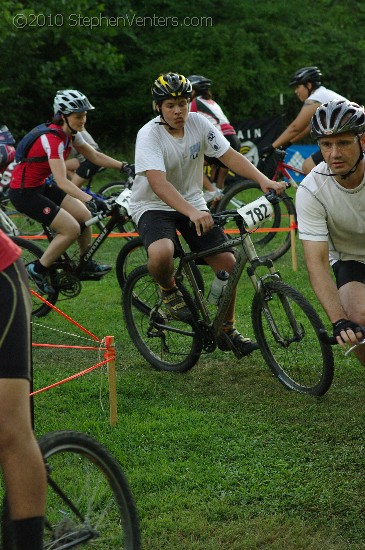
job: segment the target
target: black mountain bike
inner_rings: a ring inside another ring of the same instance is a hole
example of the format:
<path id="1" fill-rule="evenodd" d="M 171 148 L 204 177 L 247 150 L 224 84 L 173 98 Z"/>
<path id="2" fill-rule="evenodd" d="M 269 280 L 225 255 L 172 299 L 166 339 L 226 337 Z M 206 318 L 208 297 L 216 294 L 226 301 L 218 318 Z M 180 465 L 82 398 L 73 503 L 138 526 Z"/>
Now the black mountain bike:
<path id="1" fill-rule="evenodd" d="M 225 317 L 236 287 L 247 263 L 247 272 L 255 291 L 251 311 L 251 317 L 254 333 L 262 355 L 272 372 L 285 387 L 289 389 L 318 396 L 324 394 L 330 387 L 333 379 L 334 363 L 331 346 L 322 340 L 323 323 L 314 309 L 301 293 L 284 282 L 274 267 L 272 260 L 259 258 L 247 229 L 261 224 L 271 212 L 271 203 L 280 199 L 272 192 L 237 211 L 228 211 L 213 215 L 216 225 L 223 226 L 231 219 L 239 230 L 239 236 L 217 247 L 198 253 L 179 251 L 175 279 L 191 312 L 191 318 L 185 322 L 173 319 L 162 301 L 158 286 L 149 273 L 146 266 L 137 267 L 128 277 L 123 290 L 123 309 L 126 326 L 133 344 L 145 359 L 156 369 L 185 373 L 195 365 L 202 353 L 211 353 L 216 349 L 218 338 L 225 338 L 227 344 L 237 358 L 242 358 L 242 350 L 231 342 L 222 330 Z M 236 246 L 236 263 L 217 308 L 210 306 L 204 294 L 204 290 L 195 277 L 193 267 L 199 259 L 228 249 Z"/>
<path id="2" fill-rule="evenodd" d="M 86 273 L 88 263 L 113 230 L 126 231 L 123 224 L 131 222 L 124 206 L 123 192 L 119 197 L 107 199 L 111 211 L 107 214 L 98 213 L 84 224 L 87 226 L 100 223 L 99 232 L 83 255 L 72 257 L 66 250 L 53 265 L 51 271 L 51 280 L 54 291 L 43 297 L 54 306 L 61 295 L 65 299 L 70 299 L 80 294 L 82 287 L 82 281 L 89 280 L 97 281 L 106 274 L 95 273 L 91 275 Z M 18 237 L 10 237 L 22 250 L 22 259 L 25 265 L 33 262 L 41 257 L 45 251 L 31 241 Z M 32 314 L 36 317 L 42 317 L 49 313 L 52 308 L 32 295 Z M 53 239 L 53 233 L 47 226 L 43 226 L 43 230 L 49 241 Z M 33 281 L 29 279 L 30 288 L 38 293 L 37 288 Z M 109 217 L 104 226 L 102 220 Z"/>

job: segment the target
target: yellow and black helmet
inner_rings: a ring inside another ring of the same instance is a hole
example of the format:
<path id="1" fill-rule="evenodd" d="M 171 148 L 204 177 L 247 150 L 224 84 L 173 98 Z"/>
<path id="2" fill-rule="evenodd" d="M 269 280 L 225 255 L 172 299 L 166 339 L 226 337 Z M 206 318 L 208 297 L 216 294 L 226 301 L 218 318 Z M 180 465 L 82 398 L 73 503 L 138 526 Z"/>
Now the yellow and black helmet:
<path id="1" fill-rule="evenodd" d="M 167 99 L 183 97 L 187 98 L 191 97 L 192 90 L 192 86 L 189 80 L 181 74 L 170 72 L 160 75 L 155 81 L 151 89 L 153 100 L 157 103 Z"/>

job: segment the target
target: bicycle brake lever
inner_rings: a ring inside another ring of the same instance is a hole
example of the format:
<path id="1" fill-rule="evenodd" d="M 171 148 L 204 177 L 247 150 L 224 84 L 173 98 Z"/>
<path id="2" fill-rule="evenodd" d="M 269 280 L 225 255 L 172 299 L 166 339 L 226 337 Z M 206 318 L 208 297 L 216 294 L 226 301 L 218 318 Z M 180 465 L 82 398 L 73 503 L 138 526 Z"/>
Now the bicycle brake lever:
<path id="1" fill-rule="evenodd" d="M 335 345 L 338 343 L 335 337 L 333 336 L 329 336 L 326 330 L 321 328 L 319 331 L 320 339 L 323 343 L 331 345 Z"/>
<path id="2" fill-rule="evenodd" d="M 271 189 L 264 195 L 268 201 L 272 204 L 277 204 L 280 200 L 280 198 L 276 193 L 274 189 Z"/>

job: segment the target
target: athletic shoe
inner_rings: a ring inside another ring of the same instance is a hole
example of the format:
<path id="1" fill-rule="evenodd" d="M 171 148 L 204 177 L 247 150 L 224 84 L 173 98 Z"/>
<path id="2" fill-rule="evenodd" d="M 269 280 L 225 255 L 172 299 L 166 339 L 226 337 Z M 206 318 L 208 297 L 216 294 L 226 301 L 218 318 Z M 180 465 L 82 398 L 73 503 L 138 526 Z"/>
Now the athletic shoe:
<path id="1" fill-rule="evenodd" d="M 232 327 L 224 331 L 225 336 L 240 350 L 243 356 L 247 356 L 255 350 L 259 349 L 257 342 L 253 341 L 248 338 L 242 336 L 232 324 Z M 231 349 L 229 343 L 225 337 L 221 336 L 218 339 L 218 346 L 221 351 L 230 351 Z"/>
<path id="2" fill-rule="evenodd" d="M 38 273 L 35 269 L 35 263 L 31 263 L 26 266 L 27 272 L 29 276 L 33 281 L 41 294 L 51 294 L 55 292 L 50 280 L 50 276 L 48 271 L 44 273 Z"/>
<path id="3" fill-rule="evenodd" d="M 183 321 L 187 321 L 190 317 L 191 319 L 192 314 L 185 302 L 183 297 L 181 293 L 176 286 L 169 290 L 165 290 L 161 289 L 160 292 L 162 300 L 171 316 L 175 319 Z"/>
<path id="4" fill-rule="evenodd" d="M 112 266 L 105 264 L 99 264 L 93 260 L 89 260 L 84 269 L 83 272 L 84 275 L 95 275 L 102 276 L 111 271 L 112 267 Z"/>

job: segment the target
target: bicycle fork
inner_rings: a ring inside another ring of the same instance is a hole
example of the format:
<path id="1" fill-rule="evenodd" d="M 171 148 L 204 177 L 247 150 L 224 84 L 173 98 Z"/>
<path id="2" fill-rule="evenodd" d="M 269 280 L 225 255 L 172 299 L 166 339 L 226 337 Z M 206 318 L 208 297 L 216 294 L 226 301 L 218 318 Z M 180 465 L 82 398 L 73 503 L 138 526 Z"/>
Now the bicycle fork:
<path id="1" fill-rule="evenodd" d="M 285 317 L 289 322 L 293 335 L 290 339 L 282 334 L 282 332 L 278 326 L 270 309 L 270 301 L 274 298 L 261 279 L 258 283 L 257 291 L 260 296 L 260 301 L 262 306 L 262 310 L 271 331 L 276 342 L 284 348 L 288 348 L 292 343 L 301 341 L 305 337 L 305 332 L 303 327 L 297 320 L 294 312 L 288 299 L 285 295 L 281 294 L 278 295 L 284 312 L 285 312 Z M 280 279 L 280 277 L 277 273 L 277 278 Z"/>

